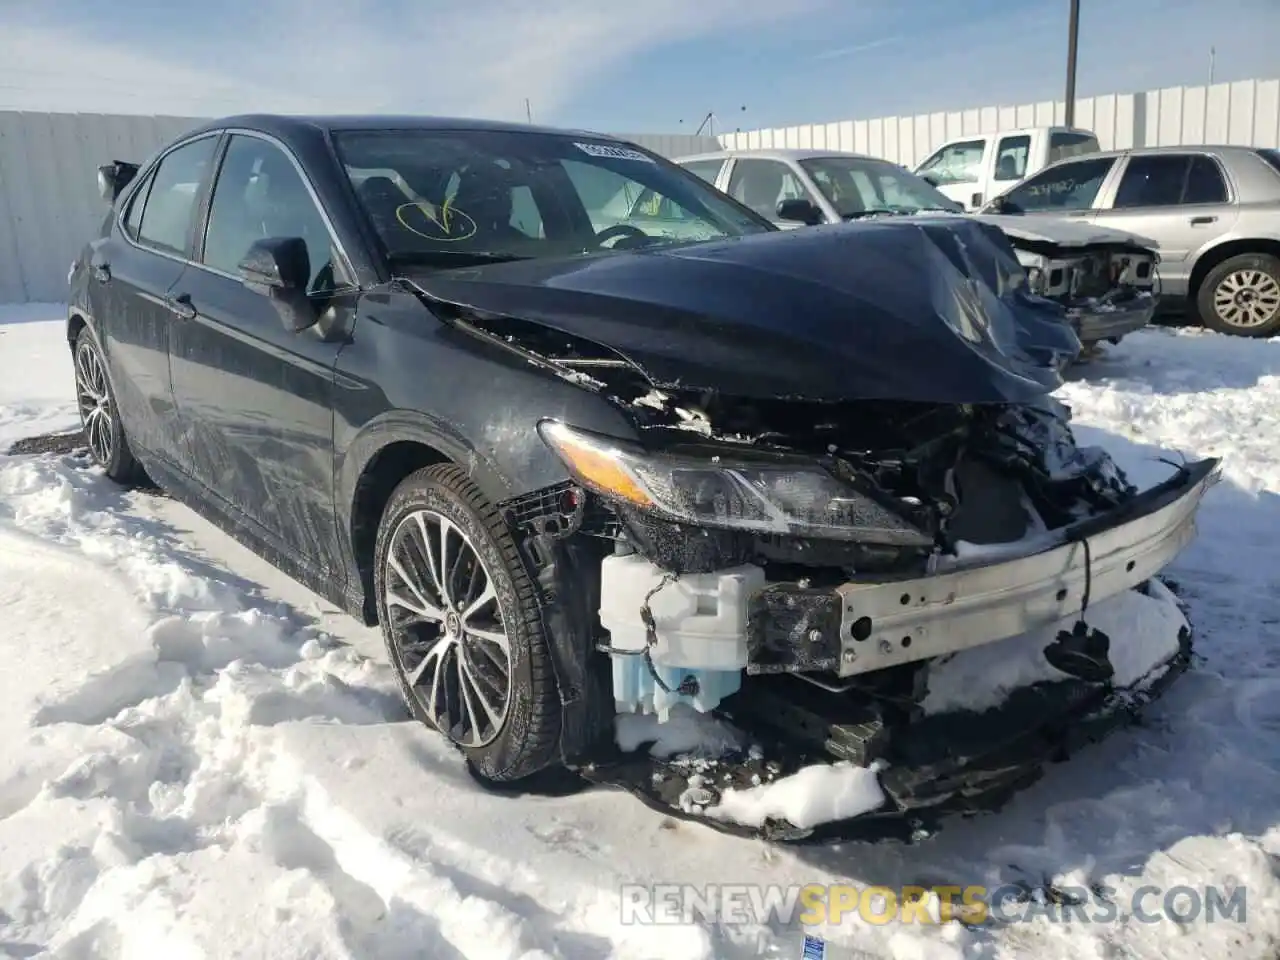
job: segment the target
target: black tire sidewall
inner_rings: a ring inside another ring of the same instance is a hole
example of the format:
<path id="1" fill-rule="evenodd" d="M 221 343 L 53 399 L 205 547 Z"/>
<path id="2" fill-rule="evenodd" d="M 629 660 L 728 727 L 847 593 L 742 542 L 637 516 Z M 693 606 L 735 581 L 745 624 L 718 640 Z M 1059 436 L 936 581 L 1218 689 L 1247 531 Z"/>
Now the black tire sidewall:
<path id="1" fill-rule="evenodd" d="M 116 392 L 112 383 L 105 356 L 95 336 L 89 327 L 85 325 L 76 337 L 73 365 L 78 364 L 80 350 L 92 350 L 101 365 L 106 389 L 112 410 L 111 429 L 112 456 L 108 463 L 100 463 L 90 447 L 90 454 L 103 470 L 107 477 L 117 482 L 126 482 L 136 473 L 137 465 L 128 443 Z M 82 412 L 79 413 L 83 429 L 87 426 Z M 79 411 L 78 378 L 77 380 L 77 407 Z M 87 445 L 88 438 L 86 430 L 85 441 Z M 73 377 L 77 370 L 73 366 Z"/>
<path id="2" fill-rule="evenodd" d="M 505 530 L 493 530 L 450 482 L 442 482 L 438 469 L 426 468 L 403 481 L 389 499 L 379 526 L 374 553 L 374 587 L 377 612 L 388 657 L 407 706 L 414 718 L 448 738 L 447 732 L 438 730 L 409 686 L 398 659 L 388 620 L 385 599 L 385 565 L 392 536 L 404 518 L 424 508 L 442 514 L 466 534 L 483 562 L 495 589 L 510 650 L 511 695 L 506 718 L 498 736 L 486 746 L 471 748 L 452 741 L 481 776 L 496 781 L 513 780 L 545 765 L 542 759 L 530 756 L 540 745 L 529 741 L 539 733 L 534 729 L 539 699 L 555 695 L 554 690 L 538 689 L 532 663 L 535 645 L 546 649 L 536 612 L 520 599 L 515 580 L 522 572 L 510 570 L 503 548 L 514 554 L 515 543 L 501 544 L 498 537 L 511 537 Z"/>
<path id="3" fill-rule="evenodd" d="M 1202 323 L 1208 328 L 1225 335 L 1264 338 L 1280 333 L 1280 312 L 1267 323 L 1257 327 L 1241 327 L 1230 324 L 1221 319 L 1214 305 L 1214 293 L 1224 279 L 1235 271 L 1251 269 L 1267 273 L 1280 285 L 1280 259 L 1272 255 L 1260 253 L 1238 255 L 1227 259 L 1210 271 L 1201 285 L 1197 297 L 1197 307 Z"/>

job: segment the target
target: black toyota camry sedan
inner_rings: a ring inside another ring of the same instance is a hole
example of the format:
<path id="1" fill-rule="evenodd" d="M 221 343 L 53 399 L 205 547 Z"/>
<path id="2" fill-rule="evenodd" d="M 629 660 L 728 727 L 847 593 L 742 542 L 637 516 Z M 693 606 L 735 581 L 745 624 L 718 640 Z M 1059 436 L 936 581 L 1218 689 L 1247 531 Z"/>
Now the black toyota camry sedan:
<path id="1" fill-rule="evenodd" d="M 492 782 L 520 780 L 554 764 L 598 771 L 617 759 L 611 730 L 619 712 L 666 718 L 675 707 L 729 715 L 790 766 L 806 758 L 871 761 L 898 750 L 886 803 L 904 806 L 926 776 L 903 780 L 913 713 L 874 713 L 875 703 L 918 700 L 930 663 L 964 649 L 1047 626 L 1125 591 L 1142 591 L 1185 542 L 1213 463 L 1192 464 L 1151 490 L 1136 490 L 1104 452 L 1075 446 L 1065 408 L 1051 399 L 1063 359 L 1081 348 L 1058 305 L 1031 292 L 1012 248 L 998 228 L 961 217 L 919 217 L 781 231 L 699 178 L 642 147 L 596 134 L 438 118 L 245 116 L 199 127 L 141 163 L 116 160 L 97 171 L 109 213 L 72 268 L 67 334 L 88 447 L 105 475 L 122 482 L 149 478 L 289 574 L 382 632 L 409 711 L 456 744 L 477 774 Z M 1081 692 L 999 728 L 1032 729 L 1091 710 L 1112 676 L 1105 637 L 1081 626 L 1045 649 Z M 977 789 L 948 767 L 948 790 Z"/>

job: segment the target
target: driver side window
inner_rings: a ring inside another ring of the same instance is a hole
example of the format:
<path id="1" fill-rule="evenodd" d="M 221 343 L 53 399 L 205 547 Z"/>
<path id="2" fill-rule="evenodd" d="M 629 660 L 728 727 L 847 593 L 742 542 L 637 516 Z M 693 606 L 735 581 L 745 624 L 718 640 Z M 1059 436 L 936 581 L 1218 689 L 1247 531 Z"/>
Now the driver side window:
<path id="1" fill-rule="evenodd" d="M 1004 210 L 1012 213 L 1081 210 L 1090 209 L 1115 161 L 1115 158 L 1092 158 L 1066 163 L 1043 170 L 1004 195 L 1003 200 Z"/>
<path id="2" fill-rule="evenodd" d="M 302 237 L 307 247 L 311 270 L 308 291 L 311 295 L 329 293 L 344 285 L 330 232 L 302 178 L 292 161 L 276 145 L 256 137 L 235 134 L 229 142 L 212 197 L 202 260 L 209 267 L 234 276 L 253 243 L 264 238 Z"/>
<path id="3" fill-rule="evenodd" d="M 734 163 L 726 191 L 734 198 L 770 221 L 778 223 L 777 206 L 781 201 L 791 199 L 805 199 L 816 204 L 814 199 L 793 170 L 781 161 L 761 158 L 739 158 Z"/>

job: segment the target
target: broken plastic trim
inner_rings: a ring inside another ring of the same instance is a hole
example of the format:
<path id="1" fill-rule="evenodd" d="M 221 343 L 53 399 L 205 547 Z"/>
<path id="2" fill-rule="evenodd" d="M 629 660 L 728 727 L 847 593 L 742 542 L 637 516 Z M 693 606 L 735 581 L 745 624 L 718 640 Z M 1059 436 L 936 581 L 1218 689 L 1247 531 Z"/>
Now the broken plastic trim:
<path id="1" fill-rule="evenodd" d="M 510 317 L 484 314 L 464 305 L 433 296 L 411 280 L 402 280 L 439 320 L 456 329 L 582 387 L 599 391 L 606 385 L 586 371 L 622 370 L 642 380 L 646 389 L 653 386 L 635 365 L 605 345 L 567 334 L 560 334 L 542 325 Z M 567 355 L 563 356 L 540 352 L 525 345 L 520 334 L 562 342 Z"/>

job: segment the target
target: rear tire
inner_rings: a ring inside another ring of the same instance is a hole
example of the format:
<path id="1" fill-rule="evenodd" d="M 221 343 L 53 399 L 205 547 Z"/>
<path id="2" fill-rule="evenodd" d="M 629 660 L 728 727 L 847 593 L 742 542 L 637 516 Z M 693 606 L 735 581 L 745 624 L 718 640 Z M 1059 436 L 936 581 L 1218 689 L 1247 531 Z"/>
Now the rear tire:
<path id="1" fill-rule="evenodd" d="M 1196 303 L 1201 322 L 1208 328 L 1227 335 L 1254 337 L 1269 337 L 1280 333 L 1280 257 L 1258 253 L 1230 257 L 1209 271 L 1197 292 Z"/>
<path id="2" fill-rule="evenodd" d="M 107 364 L 96 339 L 87 326 L 77 334 L 73 356 L 77 403 L 86 442 L 93 458 L 109 479 L 124 485 L 131 485 L 145 478 L 145 473 L 131 451 L 107 371 Z"/>
<path id="3" fill-rule="evenodd" d="M 510 782 L 529 777 L 554 763 L 559 737 L 560 705 L 537 592 L 504 519 L 462 469 L 452 464 L 436 464 L 417 471 L 399 484 L 383 512 L 375 545 L 375 600 L 387 653 L 408 708 L 416 719 L 444 734 L 459 748 L 482 781 Z"/>

